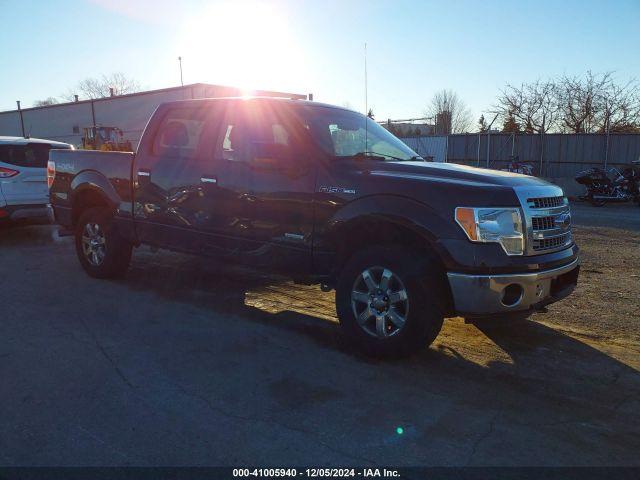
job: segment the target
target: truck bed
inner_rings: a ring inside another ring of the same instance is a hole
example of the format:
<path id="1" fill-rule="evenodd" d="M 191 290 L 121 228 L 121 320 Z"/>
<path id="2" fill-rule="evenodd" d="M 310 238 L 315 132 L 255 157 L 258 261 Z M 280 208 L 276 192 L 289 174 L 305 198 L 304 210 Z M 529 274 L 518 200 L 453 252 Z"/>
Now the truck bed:
<path id="1" fill-rule="evenodd" d="M 55 177 L 50 190 L 50 201 L 57 222 L 66 227 L 72 227 L 74 221 L 72 209 L 72 200 L 75 195 L 87 195 L 94 191 L 103 197 L 116 212 L 119 217 L 131 218 L 132 204 L 131 173 L 134 155 L 132 152 L 113 152 L 82 150 L 51 150 L 49 154 L 49 161 L 55 163 Z"/>

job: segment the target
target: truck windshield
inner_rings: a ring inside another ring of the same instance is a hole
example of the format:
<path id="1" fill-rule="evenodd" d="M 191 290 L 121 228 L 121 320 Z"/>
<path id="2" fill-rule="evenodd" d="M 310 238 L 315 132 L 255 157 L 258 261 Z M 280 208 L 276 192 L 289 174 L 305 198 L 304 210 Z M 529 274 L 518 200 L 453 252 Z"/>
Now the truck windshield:
<path id="1" fill-rule="evenodd" d="M 338 158 L 367 157 L 387 161 L 397 161 L 424 160 L 400 140 L 370 118 L 358 113 L 334 108 L 322 107 L 306 107 L 305 114 L 307 127 L 325 152 L 330 155 Z"/>

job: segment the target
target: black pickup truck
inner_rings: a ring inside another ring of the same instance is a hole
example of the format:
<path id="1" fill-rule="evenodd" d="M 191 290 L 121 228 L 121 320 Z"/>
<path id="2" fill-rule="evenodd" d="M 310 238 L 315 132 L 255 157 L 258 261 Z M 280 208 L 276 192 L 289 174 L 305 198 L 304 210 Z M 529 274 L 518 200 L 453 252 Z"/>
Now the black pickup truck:
<path id="1" fill-rule="evenodd" d="M 97 278 L 117 277 L 127 270 L 133 247 L 143 244 L 269 269 L 304 283 L 320 283 L 325 290 L 335 288 L 337 313 L 345 332 L 360 348 L 378 355 L 404 354 L 430 344 L 440 331 L 444 317 L 458 315 L 468 318 L 531 311 L 566 296 L 575 288 L 578 276 L 578 248 L 573 241 L 568 201 L 560 188 L 535 177 L 456 165 L 427 162 L 381 126 L 362 114 L 334 106 L 307 101 L 267 98 L 174 101 L 159 106 L 148 123 L 136 153 L 51 150 L 48 169 L 50 200 L 56 222 L 75 237 L 78 257 L 87 274 Z"/>

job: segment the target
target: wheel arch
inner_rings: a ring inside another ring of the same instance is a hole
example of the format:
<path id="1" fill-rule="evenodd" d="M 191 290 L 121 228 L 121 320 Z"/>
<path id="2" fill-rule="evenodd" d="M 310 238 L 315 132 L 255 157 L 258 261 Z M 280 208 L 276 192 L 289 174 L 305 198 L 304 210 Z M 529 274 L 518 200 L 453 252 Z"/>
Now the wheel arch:
<path id="1" fill-rule="evenodd" d="M 72 181 L 70 190 L 71 194 L 72 224 L 75 225 L 83 212 L 88 208 L 97 207 L 103 207 L 115 210 L 119 202 L 118 196 L 113 186 L 104 175 L 94 171 L 88 171 L 79 173 Z"/>
<path id="2" fill-rule="evenodd" d="M 370 197 L 364 202 L 351 204 L 336 214 L 329 224 L 324 236 L 323 248 L 332 252 L 328 275 L 333 283 L 348 260 L 357 250 L 373 245 L 402 245 L 428 257 L 438 268 L 437 274 L 451 300 L 451 294 L 446 274 L 446 266 L 449 261 L 449 254 L 437 240 L 450 232 L 449 226 L 427 206 L 413 200 L 402 197 L 385 196 L 381 197 Z M 453 304 L 449 301 L 448 306 Z"/>

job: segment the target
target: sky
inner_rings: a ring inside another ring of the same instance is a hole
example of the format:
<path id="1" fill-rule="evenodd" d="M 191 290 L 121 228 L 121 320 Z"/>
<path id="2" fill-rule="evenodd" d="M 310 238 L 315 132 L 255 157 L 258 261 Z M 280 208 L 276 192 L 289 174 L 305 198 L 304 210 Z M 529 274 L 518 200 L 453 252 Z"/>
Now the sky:
<path id="1" fill-rule="evenodd" d="M 184 84 L 199 82 L 301 93 L 314 93 L 314 99 L 365 111 L 365 42 L 367 49 L 368 104 L 378 120 L 422 117 L 433 93 L 444 88 L 454 90 L 469 107 L 475 119 L 491 110 L 501 89 L 507 84 L 516 84 L 559 76 L 612 71 L 621 83 L 640 76 L 640 0 L 585 1 L 462 1 L 290 0 L 258 1 L 138 0 L 0 0 L 0 110 L 16 109 L 16 99 L 26 108 L 37 100 L 66 93 L 82 79 L 120 71 L 141 84 L 146 90 L 180 85 L 179 56 L 183 58 Z"/>

